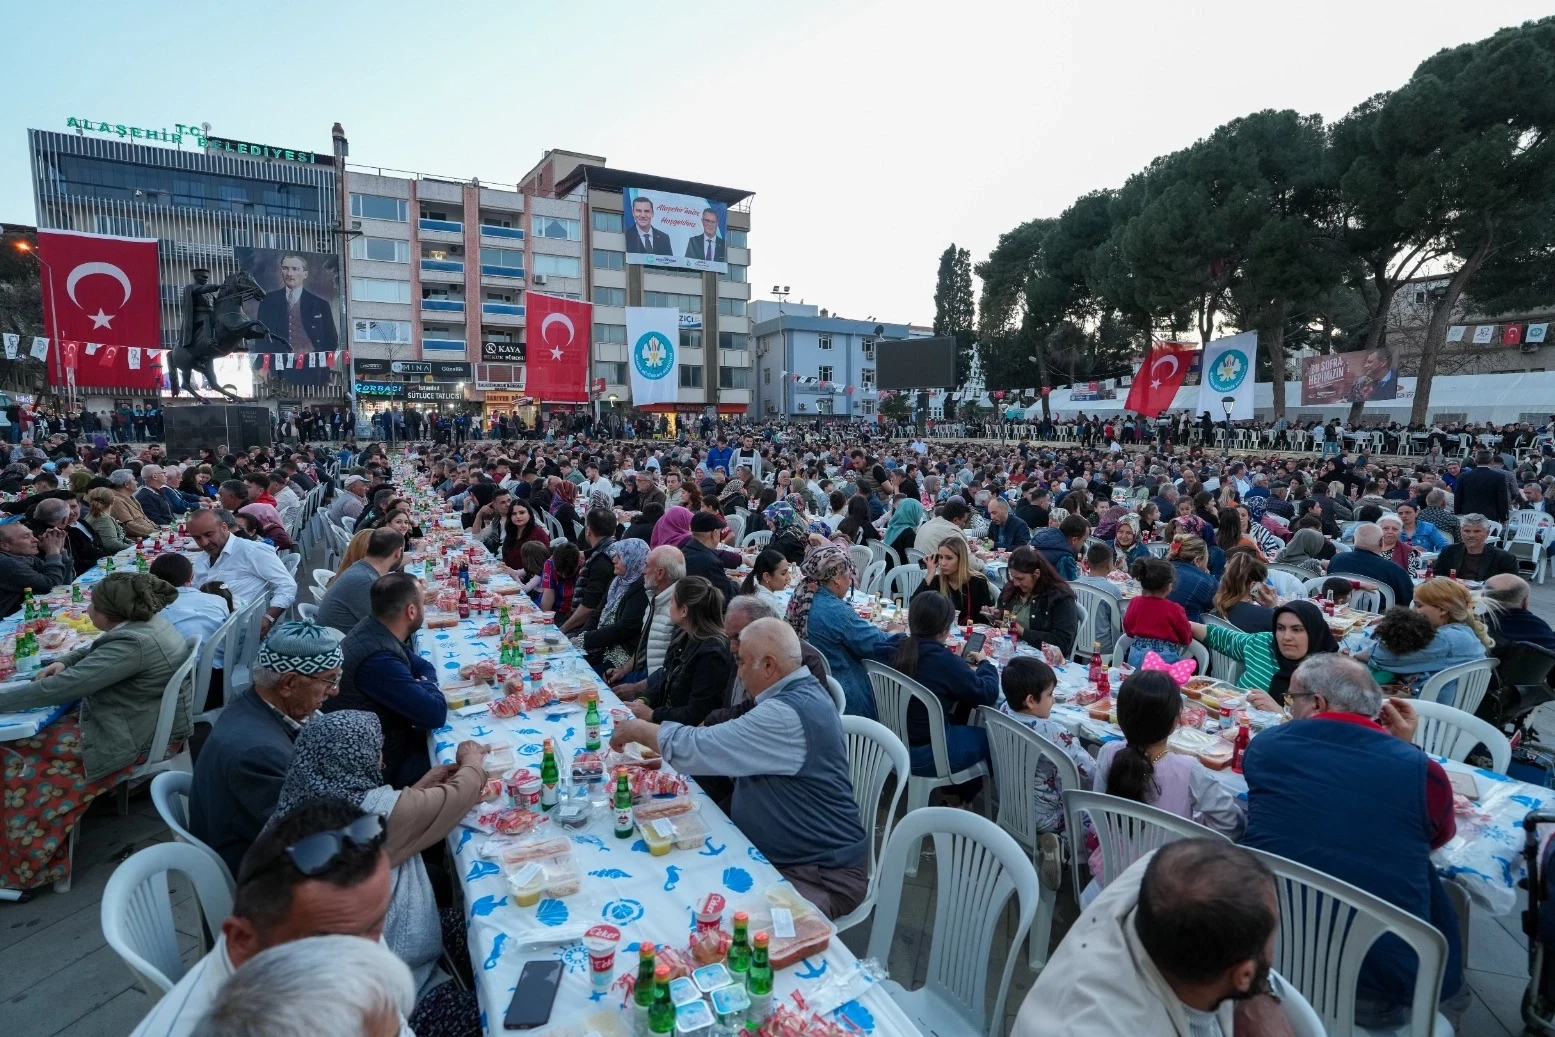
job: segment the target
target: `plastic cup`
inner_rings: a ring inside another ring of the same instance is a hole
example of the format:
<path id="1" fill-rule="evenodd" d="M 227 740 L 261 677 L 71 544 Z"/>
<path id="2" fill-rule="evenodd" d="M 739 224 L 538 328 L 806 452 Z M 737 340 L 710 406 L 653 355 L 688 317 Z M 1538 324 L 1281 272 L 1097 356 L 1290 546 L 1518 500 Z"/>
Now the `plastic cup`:
<path id="1" fill-rule="evenodd" d="M 621 934 L 616 926 L 608 924 L 598 924 L 588 929 L 584 935 L 584 942 L 589 958 L 591 985 L 595 991 L 608 990 L 613 979 L 615 957 Z"/>
<path id="2" fill-rule="evenodd" d="M 696 932 L 715 931 L 721 927 L 723 912 L 726 906 L 726 900 L 722 895 L 715 893 L 709 893 L 698 903 L 696 910 Z"/>

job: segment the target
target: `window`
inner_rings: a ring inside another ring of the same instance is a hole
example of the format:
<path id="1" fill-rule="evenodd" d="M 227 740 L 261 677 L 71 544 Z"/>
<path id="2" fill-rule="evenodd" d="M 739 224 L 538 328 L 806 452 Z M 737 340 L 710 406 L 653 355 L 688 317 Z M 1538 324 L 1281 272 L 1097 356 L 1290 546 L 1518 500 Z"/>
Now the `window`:
<path id="1" fill-rule="evenodd" d="M 520 293 L 512 291 L 485 290 L 484 301 L 514 304 L 520 302 Z"/>
<path id="2" fill-rule="evenodd" d="M 624 252 L 601 249 L 593 249 L 593 264 L 596 269 L 619 270 L 624 268 Z"/>
<path id="3" fill-rule="evenodd" d="M 703 384 L 703 367 L 695 365 L 680 365 L 679 370 L 679 383 L 682 388 L 701 388 Z"/>
<path id="4" fill-rule="evenodd" d="M 569 240 L 581 240 L 581 221 L 571 219 L 534 215 L 532 219 L 532 232 L 535 237 Z"/>
<path id="5" fill-rule="evenodd" d="M 366 194 L 352 193 L 351 198 L 351 213 L 353 217 L 383 220 L 397 222 L 406 222 L 408 214 L 408 201 L 404 199 Z"/>
<path id="6" fill-rule="evenodd" d="M 408 281 L 367 278 L 352 278 L 352 300 L 365 302 L 410 303 L 410 286 Z"/>
<path id="7" fill-rule="evenodd" d="M 866 389 L 875 387 L 875 368 L 861 368 L 860 373 L 860 383 Z"/>
<path id="8" fill-rule="evenodd" d="M 533 257 L 534 267 L 533 272 L 538 275 L 567 277 L 576 278 L 581 276 L 581 259 L 574 257 L 537 253 Z"/>
<path id="9" fill-rule="evenodd" d="M 400 263 L 408 263 L 410 243 L 405 240 L 387 238 L 358 236 L 351 239 L 351 255 L 353 259 Z"/>
<path id="10" fill-rule="evenodd" d="M 719 298 L 718 303 L 718 314 L 726 316 L 745 316 L 747 304 L 744 299 L 737 299 Z"/>
<path id="11" fill-rule="evenodd" d="M 702 330 L 682 329 L 679 334 L 680 336 L 680 344 L 682 349 L 702 349 Z"/>
<path id="12" fill-rule="evenodd" d="M 726 280 L 733 282 L 743 283 L 747 281 L 747 266 L 733 263 L 727 265 L 727 272 L 725 275 Z"/>
<path id="13" fill-rule="evenodd" d="M 719 384 L 721 389 L 746 389 L 750 387 L 749 381 L 750 369 L 743 367 L 734 367 L 720 366 L 719 371 Z"/>
<path id="14" fill-rule="evenodd" d="M 833 380 L 834 367 L 831 365 L 821 365 L 818 369 L 818 377 L 821 382 L 829 382 Z"/>
<path id="15" fill-rule="evenodd" d="M 719 345 L 720 349 L 737 350 L 749 349 L 749 334 L 734 332 L 719 332 Z"/>
<path id="16" fill-rule="evenodd" d="M 874 410 L 874 402 L 866 399 L 858 401 L 858 409 L 861 414 L 872 414 Z"/>
<path id="17" fill-rule="evenodd" d="M 487 215 L 480 216 L 480 226 L 485 227 L 503 228 L 512 229 L 512 222 L 506 218 Z"/>
<path id="18" fill-rule="evenodd" d="M 683 313 L 701 313 L 703 300 L 701 295 L 645 291 L 643 295 L 643 307 L 657 307 L 674 308 Z"/>
<path id="19" fill-rule="evenodd" d="M 457 286 L 452 289 L 442 286 L 422 287 L 422 300 L 448 301 L 457 299 L 463 295 L 463 286 Z M 459 307 L 464 306 L 460 300 Z"/>
<path id="20" fill-rule="evenodd" d="M 595 342 L 600 343 L 625 344 L 627 340 L 627 330 L 625 325 L 617 324 L 594 323 L 593 328 L 593 337 Z"/>
<path id="21" fill-rule="evenodd" d="M 820 350 L 831 350 L 833 347 L 832 336 L 828 335 L 820 335 L 818 339 L 818 345 Z"/>
<path id="22" fill-rule="evenodd" d="M 98 214 L 95 218 L 95 229 L 98 234 L 146 238 L 146 221 L 136 218 Z"/>
<path id="23" fill-rule="evenodd" d="M 763 368 L 763 383 L 767 385 L 771 385 L 771 368 Z"/>
<path id="24" fill-rule="evenodd" d="M 656 267 L 654 272 L 662 276 L 682 277 L 699 279 L 703 276 L 702 272 L 694 270 L 690 270 L 668 267 Z"/>
<path id="25" fill-rule="evenodd" d="M 627 384 L 627 365 L 622 362 L 610 362 L 594 361 L 595 378 L 603 378 L 609 384 Z"/>
<path id="26" fill-rule="evenodd" d="M 358 319 L 353 322 L 355 341 L 362 342 L 408 344 L 412 342 L 412 325 L 405 321 Z"/>
<path id="27" fill-rule="evenodd" d="M 592 226 L 595 231 L 604 232 L 623 232 L 623 213 L 595 210 L 592 214 Z"/>
<path id="28" fill-rule="evenodd" d="M 626 294 L 624 289 L 598 286 L 593 289 L 593 302 L 598 305 L 605 306 L 626 306 Z"/>
<path id="29" fill-rule="evenodd" d="M 865 337 L 862 342 L 863 358 L 867 361 L 874 361 L 875 357 L 876 341 L 873 337 Z"/>
<path id="30" fill-rule="evenodd" d="M 492 247 L 480 247 L 480 258 L 483 266 L 495 266 L 522 269 L 524 265 L 524 250 L 507 249 Z"/>
<path id="31" fill-rule="evenodd" d="M 834 400 L 829 396 L 824 396 L 816 399 L 816 409 L 818 413 L 830 415 L 834 413 Z"/>
<path id="32" fill-rule="evenodd" d="M 747 248 L 747 231 L 742 229 L 729 228 L 726 235 L 726 245 L 730 247 Z"/>

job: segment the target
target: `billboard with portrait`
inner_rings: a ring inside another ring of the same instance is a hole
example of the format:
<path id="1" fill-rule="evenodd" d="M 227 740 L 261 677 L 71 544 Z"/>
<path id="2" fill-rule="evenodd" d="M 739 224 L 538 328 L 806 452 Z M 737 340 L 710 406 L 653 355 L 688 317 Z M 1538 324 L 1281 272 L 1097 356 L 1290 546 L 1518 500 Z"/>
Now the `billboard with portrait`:
<path id="1" fill-rule="evenodd" d="M 1374 350 L 1366 350 L 1327 356 L 1308 357 L 1303 361 L 1301 406 L 1328 406 L 1357 402 L 1377 402 L 1395 400 L 1399 394 L 1398 373 L 1391 348 L 1384 347 Z"/>
<path id="2" fill-rule="evenodd" d="M 272 339 L 250 343 L 251 354 L 288 352 L 305 357 L 295 366 L 276 372 L 287 382 L 294 385 L 326 385 L 331 372 L 321 356 L 311 362 L 305 355 L 331 353 L 338 349 L 341 305 L 340 261 L 336 254 L 262 248 L 236 247 L 233 254 L 240 268 L 252 276 L 265 293 L 253 315 L 286 344 Z"/>
<path id="3" fill-rule="evenodd" d="M 654 190 L 628 187 L 623 189 L 623 225 L 626 242 L 626 262 L 630 263 L 726 273 L 727 204 L 703 198 Z"/>

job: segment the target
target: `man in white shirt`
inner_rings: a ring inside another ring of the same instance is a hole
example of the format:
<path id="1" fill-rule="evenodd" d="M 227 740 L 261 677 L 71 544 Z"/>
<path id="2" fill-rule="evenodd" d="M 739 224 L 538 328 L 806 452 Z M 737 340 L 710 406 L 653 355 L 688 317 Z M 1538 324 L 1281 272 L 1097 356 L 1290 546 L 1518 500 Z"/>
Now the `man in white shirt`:
<path id="1" fill-rule="evenodd" d="M 249 541 L 233 536 L 224 521 L 214 511 L 201 511 L 188 521 L 187 530 L 202 552 L 191 557 L 194 570 L 193 584 L 199 586 L 213 579 L 225 583 L 238 602 L 251 602 L 264 595 L 269 594 L 269 606 L 261 627 L 261 636 L 267 635 L 271 625 L 296 599 L 296 582 L 273 548 L 259 541 Z"/>
<path id="2" fill-rule="evenodd" d="M 391 897 L 392 873 L 384 847 L 387 821 L 338 799 L 306 799 L 263 833 L 243 858 L 231 915 L 222 922 L 215 944 L 148 1013 L 130 1037 L 186 1037 L 193 1032 L 224 983 L 249 960 L 267 948 L 314 935 L 349 935 L 380 940 Z"/>
<path id="3" fill-rule="evenodd" d="M 291 486 L 287 475 L 284 471 L 276 470 L 269 475 L 269 492 L 276 500 L 276 507 L 282 522 L 289 530 L 295 528 L 300 521 L 302 509 L 302 500 Z"/>
<path id="4" fill-rule="evenodd" d="M 598 462 L 591 459 L 585 466 L 585 478 L 579 489 L 579 496 L 586 501 L 595 490 L 600 490 L 614 500 L 616 496 L 616 488 L 609 480 L 602 477 L 600 473 Z"/>

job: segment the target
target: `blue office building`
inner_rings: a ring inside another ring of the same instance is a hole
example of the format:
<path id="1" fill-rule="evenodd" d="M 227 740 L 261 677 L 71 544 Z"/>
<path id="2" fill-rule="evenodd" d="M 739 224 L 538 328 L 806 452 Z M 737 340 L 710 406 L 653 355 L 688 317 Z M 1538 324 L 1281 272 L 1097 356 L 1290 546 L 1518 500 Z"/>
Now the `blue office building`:
<path id="1" fill-rule="evenodd" d="M 900 340 L 928 334 L 928 330 L 898 323 L 835 317 L 813 305 L 762 300 L 752 304 L 756 355 L 755 413 L 760 420 L 816 418 L 876 420 L 880 395 L 876 387 L 876 347 L 881 340 Z"/>

